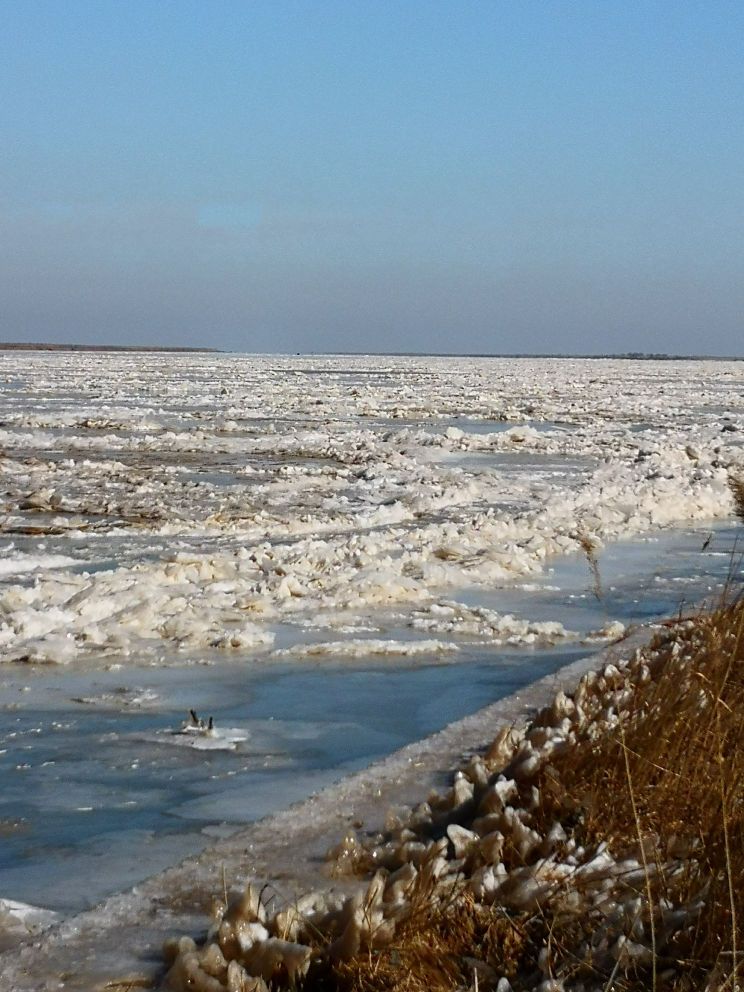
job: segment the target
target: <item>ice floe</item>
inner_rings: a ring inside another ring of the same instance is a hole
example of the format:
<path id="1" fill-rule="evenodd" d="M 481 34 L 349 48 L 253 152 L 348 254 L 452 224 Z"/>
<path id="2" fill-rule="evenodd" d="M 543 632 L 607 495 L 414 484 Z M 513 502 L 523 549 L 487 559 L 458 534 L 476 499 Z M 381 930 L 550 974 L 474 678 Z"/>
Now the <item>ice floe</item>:
<path id="1" fill-rule="evenodd" d="M 19 385 L 0 393 L 0 552 L 0 648 L 3 660 L 54 663 L 113 656 L 158 662 L 167 653 L 191 654 L 216 649 L 234 654 L 270 656 L 277 622 L 305 626 L 315 615 L 344 614 L 346 627 L 365 627 L 371 612 L 406 614 L 414 628 L 439 632 L 446 624 L 436 607 L 467 586 L 502 586 L 540 576 L 554 555 L 579 552 L 587 536 L 597 545 L 682 523 L 716 520 L 732 513 L 728 477 L 744 473 L 744 369 L 736 362 L 637 362 L 614 360 L 479 359 L 181 355 L 0 354 L 0 373 Z M 528 644 L 566 636 L 537 617 L 505 616 L 453 617 L 450 635 Z"/>
<path id="2" fill-rule="evenodd" d="M 50 910 L 9 899 L 0 898 L 0 951 L 4 940 L 16 938 L 21 935 L 26 936 L 33 936 L 53 925 L 59 918 L 59 914 Z"/>

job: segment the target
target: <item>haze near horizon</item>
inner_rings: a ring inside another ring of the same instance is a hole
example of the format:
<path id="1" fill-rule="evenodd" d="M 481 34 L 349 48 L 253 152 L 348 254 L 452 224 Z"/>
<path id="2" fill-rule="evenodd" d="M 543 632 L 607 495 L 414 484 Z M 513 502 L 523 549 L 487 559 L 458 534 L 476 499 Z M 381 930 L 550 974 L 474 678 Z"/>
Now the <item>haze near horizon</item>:
<path id="1" fill-rule="evenodd" d="M 243 351 L 377 351 L 511 353 L 659 352 L 722 355 L 743 354 L 744 142 L 744 8 L 737 4 L 502 2 L 269 2 L 173 3 L 11 0 L 3 5 L 0 200 L 0 340 L 207 347 Z"/>

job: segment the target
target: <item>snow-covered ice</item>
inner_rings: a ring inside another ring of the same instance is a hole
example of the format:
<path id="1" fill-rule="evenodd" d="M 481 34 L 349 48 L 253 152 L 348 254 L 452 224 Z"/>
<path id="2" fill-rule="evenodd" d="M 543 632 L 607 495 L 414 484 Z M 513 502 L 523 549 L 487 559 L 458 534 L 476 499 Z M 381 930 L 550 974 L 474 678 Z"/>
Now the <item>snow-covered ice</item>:
<path id="1" fill-rule="evenodd" d="M 493 586 L 540 573 L 551 556 L 576 550 L 583 534 L 600 543 L 683 522 L 725 517 L 731 510 L 726 474 L 744 463 L 741 363 L 403 358 L 20 354 L 0 355 L 0 376 L 14 388 L 0 391 L 0 439 L 3 479 L 0 648 L 4 659 L 66 664 L 78 658 L 153 658 L 217 647 L 228 652 L 270 654 L 277 622 L 297 625 L 321 612 L 346 625 L 373 611 L 430 609 L 436 599 L 464 586 Z"/>

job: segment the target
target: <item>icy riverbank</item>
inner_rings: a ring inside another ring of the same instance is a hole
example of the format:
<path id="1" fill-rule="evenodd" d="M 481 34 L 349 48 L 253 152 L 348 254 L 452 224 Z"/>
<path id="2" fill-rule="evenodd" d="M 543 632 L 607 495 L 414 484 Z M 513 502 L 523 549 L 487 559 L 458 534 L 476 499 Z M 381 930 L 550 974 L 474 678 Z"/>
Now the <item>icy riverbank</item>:
<path id="1" fill-rule="evenodd" d="M 742 828 L 744 605 L 739 598 L 710 613 L 674 622 L 649 644 L 584 674 L 570 693 L 561 690 L 524 725 L 501 725 L 488 747 L 463 761 L 446 789 L 388 816 L 383 831 L 362 835 L 352 828 L 328 856 L 335 871 L 359 878 L 354 894 L 320 888 L 288 899 L 270 883 L 250 882 L 233 896 L 216 892 L 209 932 L 199 943 L 187 935 L 167 941 L 163 953 L 170 967 L 162 986 L 174 992 L 237 992 L 296 987 L 383 992 L 484 988 L 498 992 L 603 992 L 616 985 L 629 990 L 702 988 L 714 992 L 737 987 L 740 968 L 737 920 L 742 912 Z"/>
<path id="2" fill-rule="evenodd" d="M 609 640 L 625 627 L 702 599 L 725 580 L 731 558 L 729 477 L 744 466 L 743 363 L 430 359 L 0 354 L 0 470 L 3 482 L 0 533 L 0 704 L 3 712 L 0 893 L 7 899 L 74 913 L 237 828 L 525 684 Z M 192 706 L 230 732 L 229 746 L 196 750 L 174 733 Z M 586 555 L 599 559 L 598 587 Z"/>
<path id="3" fill-rule="evenodd" d="M 628 627 L 716 596 L 729 575 L 736 530 L 668 532 L 645 540 L 607 545 L 599 560 L 604 585 L 602 601 L 596 600 L 585 558 L 561 558 L 527 588 L 475 589 L 461 595 L 472 605 L 455 615 L 448 605 L 420 617 L 459 629 L 446 631 L 446 638 L 457 638 L 459 651 L 440 654 L 378 655 L 374 637 L 366 654 L 359 634 L 349 639 L 355 658 L 325 653 L 241 666 L 217 650 L 198 664 L 86 666 L 8 666 L 0 675 L 0 820 L 4 834 L 0 857 L 0 892 L 7 898 L 32 903 L 42 897 L 45 908 L 73 914 L 208 845 L 215 839 L 296 799 L 527 684 L 602 645 L 590 635 L 611 618 Z M 520 610 L 576 632 L 562 642 L 507 645 L 488 637 L 493 596 L 506 605 L 517 621 Z M 205 724 L 214 717 L 215 736 L 177 733 L 193 706 Z M 388 633 L 406 637 L 405 628 Z"/>
<path id="4" fill-rule="evenodd" d="M 302 801 L 228 837 L 203 852 L 84 913 L 76 915 L 0 957 L 0 979 L 17 992 L 51 992 L 63 987 L 67 992 L 86 992 L 112 981 L 150 983 L 162 974 L 161 943 L 175 933 L 203 933 L 214 893 L 220 891 L 225 877 L 233 887 L 249 879 L 271 880 L 272 886 L 290 902 L 311 886 L 332 886 L 341 893 L 349 886 L 343 879 L 329 880 L 324 867 L 326 851 L 358 823 L 371 830 L 382 827 L 388 809 L 423 798 L 430 788 L 443 786 L 452 767 L 467 753 L 481 749 L 499 727 L 522 723 L 534 709 L 546 705 L 559 688 L 569 692 L 581 675 L 602 662 L 595 656 L 574 661 L 533 684 L 354 774 Z M 629 651 L 650 635 L 647 630 L 623 645 Z M 605 658 L 617 658 L 617 649 L 607 648 Z"/>

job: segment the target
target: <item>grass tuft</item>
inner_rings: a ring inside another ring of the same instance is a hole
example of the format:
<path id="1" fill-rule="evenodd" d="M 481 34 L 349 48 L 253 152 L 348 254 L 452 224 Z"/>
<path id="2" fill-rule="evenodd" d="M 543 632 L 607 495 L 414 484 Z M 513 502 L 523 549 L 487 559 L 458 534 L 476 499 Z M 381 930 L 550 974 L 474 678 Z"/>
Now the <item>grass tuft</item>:
<path id="1" fill-rule="evenodd" d="M 729 476 L 729 487 L 733 496 L 735 514 L 742 523 L 744 523 L 744 478 Z"/>
<path id="2" fill-rule="evenodd" d="M 596 599 L 601 603 L 603 599 L 603 590 L 598 556 L 599 546 L 595 540 L 586 533 L 580 533 L 578 536 L 578 543 L 587 561 L 592 578 L 592 591 Z"/>

